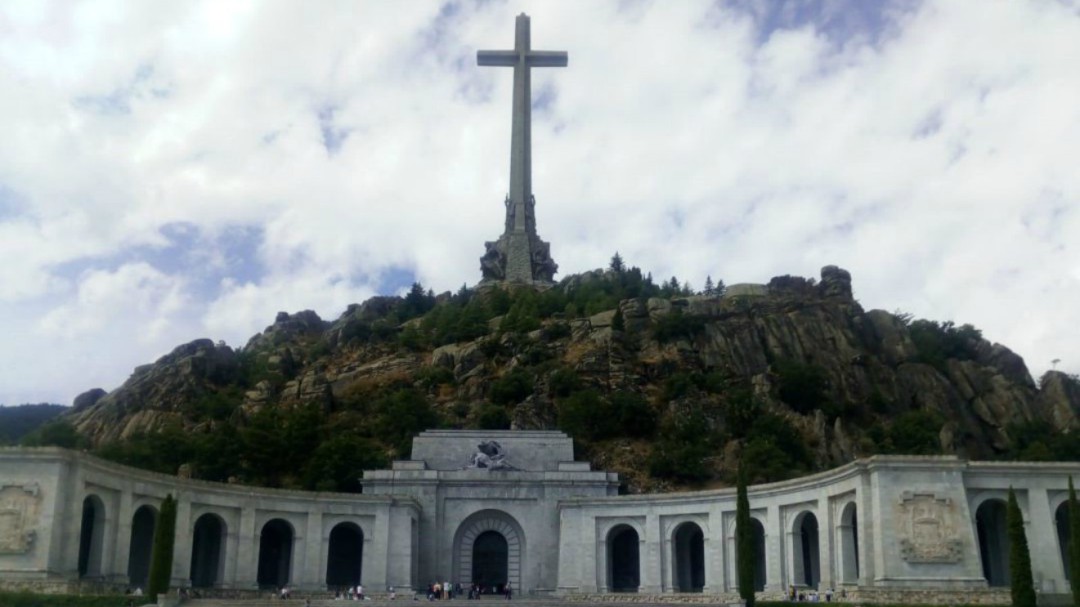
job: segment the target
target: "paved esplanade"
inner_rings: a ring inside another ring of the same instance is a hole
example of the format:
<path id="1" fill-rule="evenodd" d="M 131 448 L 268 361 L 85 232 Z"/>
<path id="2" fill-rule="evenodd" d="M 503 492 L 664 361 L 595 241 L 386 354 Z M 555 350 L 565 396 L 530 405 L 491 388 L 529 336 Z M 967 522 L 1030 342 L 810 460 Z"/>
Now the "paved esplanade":
<path id="1" fill-rule="evenodd" d="M 477 51 L 477 61 L 479 66 L 501 66 L 514 68 L 510 190 L 506 200 L 506 223 L 504 233 L 497 242 L 486 242 L 487 252 L 481 261 L 484 280 L 504 280 L 522 282 L 550 282 L 558 266 L 551 260 L 548 244 L 540 240 L 536 232 L 534 204 L 531 179 L 531 100 L 530 69 L 534 67 L 565 67 L 568 63 L 567 53 L 559 51 L 539 51 L 531 49 L 529 17 L 523 13 L 516 18 L 515 46 L 513 50 L 497 51 Z"/>

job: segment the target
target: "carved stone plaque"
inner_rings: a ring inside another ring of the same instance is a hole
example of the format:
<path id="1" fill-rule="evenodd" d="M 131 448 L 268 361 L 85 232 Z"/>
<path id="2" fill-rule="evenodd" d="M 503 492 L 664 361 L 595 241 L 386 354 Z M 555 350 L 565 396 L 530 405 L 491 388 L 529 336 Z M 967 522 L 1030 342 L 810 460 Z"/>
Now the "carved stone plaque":
<path id="1" fill-rule="evenodd" d="M 938 498 L 932 493 L 905 492 L 902 496 L 898 510 L 898 517 L 901 557 L 909 563 L 956 563 L 963 559 L 963 548 L 957 529 L 955 506 L 948 498 Z"/>
<path id="2" fill-rule="evenodd" d="M 36 484 L 7 484 L 0 482 L 0 554 L 20 554 L 29 552 L 33 546 L 39 514 L 40 495 Z"/>

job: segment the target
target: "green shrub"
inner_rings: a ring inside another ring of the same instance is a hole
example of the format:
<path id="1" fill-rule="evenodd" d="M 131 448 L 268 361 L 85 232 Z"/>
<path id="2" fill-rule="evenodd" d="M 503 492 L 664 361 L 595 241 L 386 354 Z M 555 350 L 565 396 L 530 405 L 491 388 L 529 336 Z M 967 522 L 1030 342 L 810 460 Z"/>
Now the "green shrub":
<path id="1" fill-rule="evenodd" d="M 534 392 L 534 379 L 531 373 L 520 367 L 516 367 L 493 382 L 490 388 L 489 395 L 491 401 L 497 404 L 507 405 L 519 403 Z"/>
<path id="2" fill-rule="evenodd" d="M 774 365 L 774 369 L 778 377 L 778 394 L 781 400 L 797 412 L 807 414 L 824 407 L 827 401 L 826 389 L 827 385 L 827 378 L 823 369 L 817 365 L 787 359 L 777 361 Z"/>
<path id="3" fill-rule="evenodd" d="M 415 379 L 426 389 L 432 389 L 444 384 L 455 384 L 456 380 L 453 371 L 445 366 L 423 366 L 415 375 Z"/>
<path id="4" fill-rule="evenodd" d="M 547 341 L 553 341 L 565 338 L 570 336 L 572 332 L 569 323 L 562 321 L 553 322 L 544 327 L 542 334 L 543 339 Z"/>
<path id="5" fill-rule="evenodd" d="M 535 294 L 529 290 L 524 290 L 518 293 L 508 311 L 500 323 L 500 331 L 514 333 L 526 333 L 540 328 L 540 315 Z"/>
<path id="6" fill-rule="evenodd" d="M 896 417 L 888 432 L 888 437 L 892 453 L 912 455 L 932 455 L 941 453 L 939 434 L 942 424 L 942 419 L 932 412 L 920 410 L 914 410 L 903 413 Z"/>
<path id="7" fill-rule="evenodd" d="M 610 395 L 610 410 L 619 434 L 630 437 L 639 438 L 647 438 L 653 436 L 656 431 L 656 413 L 645 398 L 640 394 L 633 392 L 615 392 Z"/>
<path id="8" fill-rule="evenodd" d="M 78 433 L 73 425 L 66 420 L 60 419 L 47 422 L 22 438 L 21 444 L 25 446 L 53 446 L 71 449 L 80 449 L 88 447 L 88 441 Z"/>
<path id="9" fill-rule="evenodd" d="M 656 477 L 695 483 L 708 479 L 712 474 L 706 460 L 713 454 L 716 441 L 708 421 L 700 411 L 693 410 L 688 413 L 669 416 L 660 426 L 659 434 L 648 459 L 649 473 Z"/>
<path id="10" fill-rule="evenodd" d="M 967 323 L 957 328 L 952 321 L 940 322 L 921 319 L 908 322 L 909 333 L 918 353 L 919 361 L 930 365 L 943 372 L 945 371 L 945 363 L 948 359 L 971 360 L 977 356 L 976 346 L 982 338 L 982 331 Z"/>
<path id="11" fill-rule="evenodd" d="M 782 480 L 796 476 L 806 471 L 812 458 L 804 439 L 795 427 L 783 417 L 767 413 L 760 413 L 754 420 L 747 433 L 741 456 L 742 465 L 746 468 L 748 475 L 747 481 L 754 483 Z"/>
<path id="12" fill-rule="evenodd" d="M 688 396 L 697 388 L 694 379 L 690 373 L 680 371 L 672 374 L 665 379 L 663 387 L 662 397 L 664 401 L 670 401 L 679 399 Z"/>
<path id="13" fill-rule="evenodd" d="M 349 428 L 321 442 L 311 455 L 304 470 L 304 488 L 310 490 L 361 493 L 361 479 L 364 470 L 373 470 L 386 468 L 389 462 L 384 449 L 371 439 L 359 436 Z"/>
<path id="14" fill-rule="evenodd" d="M 662 343 L 683 339 L 693 339 L 705 331 L 706 322 L 704 318 L 698 316 L 685 314 L 680 310 L 676 309 L 658 319 L 652 329 L 653 338 Z"/>
<path id="15" fill-rule="evenodd" d="M 551 393 L 557 397 L 565 397 L 580 389 L 581 383 L 579 375 L 572 369 L 566 367 L 555 370 L 551 375 L 549 381 L 549 386 Z"/>
<path id="16" fill-rule="evenodd" d="M 377 417 L 375 425 L 376 435 L 381 439 L 394 447 L 399 458 L 408 457 L 411 452 L 412 437 L 421 431 L 439 427 L 441 419 L 438 414 L 431 406 L 423 394 L 412 388 L 402 388 L 378 401 L 374 407 Z"/>
<path id="17" fill-rule="evenodd" d="M 586 389 L 574 393 L 559 402 L 557 408 L 557 419 L 558 427 L 576 439 L 595 440 L 605 437 L 611 430 L 610 416 L 608 404 L 595 389 Z"/>
<path id="18" fill-rule="evenodd" d="M 511 418 L 506 408 L 502 406 L 491 404 L 484 404 L 479 409 L 476 422 L 479 429 L 494 430 L 499 430 L 510 429 L 511 425 Z"/>
<path id="19" fill-rule="evenodd" d="M 1056 432 L 1052 425 L 1045 421 L 1037 420 L 1036 421 L 1015 423 L 1007 426 L 1007 433 L 1010 438 L 1010 448 L 1007 454 L 1010 459 L 1030 461 L 1080 461 L 1080 443 L 1071 434 L 1063 434 Z"/>

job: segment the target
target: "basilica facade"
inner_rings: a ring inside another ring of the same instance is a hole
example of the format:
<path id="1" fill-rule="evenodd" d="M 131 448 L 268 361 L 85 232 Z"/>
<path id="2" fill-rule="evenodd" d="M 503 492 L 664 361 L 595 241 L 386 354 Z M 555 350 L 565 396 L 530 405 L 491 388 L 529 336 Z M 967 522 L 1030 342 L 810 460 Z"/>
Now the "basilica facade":
<path id="1" fill-rule="evenodd" d="M 86 587 L 131 588 L 145 585 L 159 506 L 168 493 L 178 499 L 172 585 L 248 591 L 287 585 L 298 590 L 328 590 L 362 583 L 370 594 L 419 590 L 436 581 L 532 595 L 674 594 L 711 597 L 736 593 L 734 545 L 735 495 L 731 489 L 648 495 L 619 495 L 619 477 L 574 459 L 572 439 L 557 431 L 444 431 L 425 431 L 414 439 L 412 457 L 387 469 L 364 472 L 362 494 L 300 492 L 184 479 L 120 466 L 82 453 L 53 448 L 0 449 L 0 587 L 60 591 Z M 1067 478 L 1080 475 L 1080 464 L 972 462 L 950 457 L 874 456 L 815 475 L 749 488 L 752 525 L 758 556 L 756 588 L 766 595 L 782 596 L 792 589 L 895 600 L 934 593 L 980 593 L 1007 600 L 1008 542 L 1005 526 L 1005 496 L 1013 486 L 1023 512 L 1037 589 L 1044 594 L 1067 593 Z"/>

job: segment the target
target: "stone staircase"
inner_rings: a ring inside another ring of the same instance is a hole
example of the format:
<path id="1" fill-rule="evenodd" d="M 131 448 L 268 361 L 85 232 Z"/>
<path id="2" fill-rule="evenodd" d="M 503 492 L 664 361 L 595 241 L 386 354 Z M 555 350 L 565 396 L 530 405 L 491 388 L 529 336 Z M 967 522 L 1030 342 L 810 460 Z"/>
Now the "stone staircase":
<path id="1" fill-rule="evenodd" d="M 355 602 L 327 598 L 324 593 L 316 595 L 295 594 L 290 600 L 264 598 L 260 599 L 187 599 L 178 604 L 185 607 L 303 607 L 308 598 L 312 607 L 408 607 L 494 607 L 505 604 L 509 607 L 579 607 L 590 604 L 623 604 L 635 607 L 654 607 L 685 606 L 689 604 L 705 602 L 702 595 L 684 598 L 677 595 L 662 598 L 657 596 L 628 594 L 624 595 L 606 595 L 587 598 L 577 596 L 575 601 L 556 597 L 522 597 L 507 601 L 500 597 L 484 597 L 477 600 L 429 601 L 419 597 L 415 600 L 399 596 L 396 600 L 381 598 Z M 712 597 L 711 605 L 726 604 L 722 597 Z"/>

